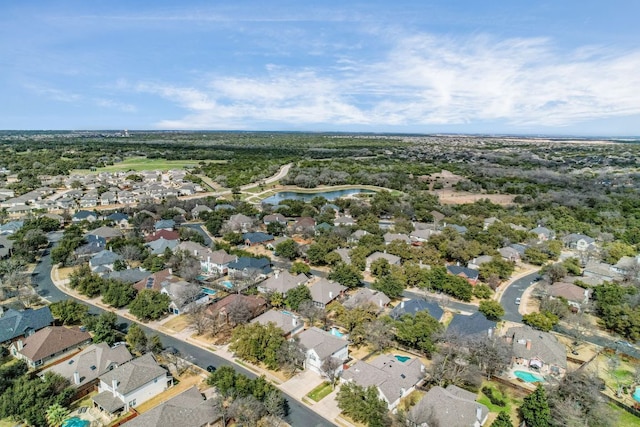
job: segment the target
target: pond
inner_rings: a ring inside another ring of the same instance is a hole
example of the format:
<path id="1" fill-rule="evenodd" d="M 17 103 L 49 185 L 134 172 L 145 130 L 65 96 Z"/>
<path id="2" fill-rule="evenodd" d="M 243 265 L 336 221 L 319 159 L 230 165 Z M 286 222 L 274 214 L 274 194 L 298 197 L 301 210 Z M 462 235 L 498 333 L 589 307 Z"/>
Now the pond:
<path id="1" fill-rule="evenodd" d="M 277 205 L 286 200 L 302 200 L 306 202 L 310 201 L 315 197 L 323 197 L 329 201 L 344 197 L 350 196 L 356 194 L 374 194 L 375 191 L 358 188 L 354 188 L 352 189 L 326 191 L 322 191 L 311 193 L 307 193 L 287 191 L 279 192 L 263 200 L 262 203 L 265 204 Z"/>

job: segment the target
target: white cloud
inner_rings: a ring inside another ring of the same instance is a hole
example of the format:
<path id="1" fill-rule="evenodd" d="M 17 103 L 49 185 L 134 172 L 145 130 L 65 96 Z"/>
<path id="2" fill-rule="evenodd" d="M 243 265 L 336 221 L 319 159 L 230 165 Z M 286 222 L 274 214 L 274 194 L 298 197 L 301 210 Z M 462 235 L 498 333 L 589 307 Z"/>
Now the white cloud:
<path id="1" fill-rule="evenodd" d="M 299 69 L 271 64 L 265 66 L 264 75 L 257 77 L 215 76 L 200 84 L 187 87 L 147 82 L 135 85 L 136 91 L 154 94 L 170 100 L 188 111 L 184 117 L 164 120 L 157 124 L 163 128 L 248 128 L 257 123 L 275 123 L 283 127 L 326 124 L 389 126 L 474 123 L 499 120 L 514 126 L 541 126 L 562 127 L 596 119 L 640 114 L 640 51 L 616 52 L 604 47 L 584 46 L 568 52 L 557 50 L 552 41 L 544 38 L 519 38 L 500 40 L 487 36 L 452 38 L 422 34 L 398 39 L 391 49 L 373 63 L 366 63 L 354 57 L 339 59 L 325 67 Z"/>
<path id="2" fill-rule="evenodd" d="M 28 84 L 24 87 L 34 93 L 52 100 L 61 102 L 70 103 L 74 103 L 82 100 L 82 96 L 78 94 L 71 92 L 49 87 L 33 84 Z"/>
<path id="3" fill-rule="evenodd" d="M 96 98 L 94 101 L 96 105 L 101 107 L 118 110 L 122 112 L 132 113 L 137 111 L 137 107 L 133 105 L 113 100 L 112 99 Z"/>

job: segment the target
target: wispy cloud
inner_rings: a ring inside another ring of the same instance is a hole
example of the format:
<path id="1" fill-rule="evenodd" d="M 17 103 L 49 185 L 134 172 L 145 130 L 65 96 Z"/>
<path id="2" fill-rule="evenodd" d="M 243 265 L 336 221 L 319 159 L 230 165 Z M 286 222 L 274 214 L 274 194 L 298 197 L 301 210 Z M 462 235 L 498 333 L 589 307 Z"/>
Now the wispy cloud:
<path id="1" fill-rule="evenodd" d="M 114 109 L 123 112 L 132 113 L 138 111 L 137 107 L 131 104 L 121 102 L 111 99 L 97 98 L 93 100 L 97 106 L 105 108 Z"/>
<path id="2" fill-rule="evenodd" d="M 25 88 L 31 92 L 48 99 L 60 102 L 70 103 L 74 103 L 78 102 L 82 100 L 82 96 L 78 94 L 71 92 L 58 89 L 35 84 L 26 84 Z"/>
<path id="3" fill-rule="evenodd" d="M 298 125 L 337 124 L 386 126 L 456 124 L 501 120 L 515 126 L 543 126 L 562 127 L 593 119 L 640 114 L 640 50 L 616 52 L 605 47 L 584 46 L 569 52 L 557 49 L 552 40 L 541 38 L 516 38 L 501 40 L 488 36 L 457 38 L 421 34 L 409 37 L 399 37 L 394 45 L 375 62 L 364 62 L 356 58 L 342 58 L 323 68 L 296 68 L 270 64 L 260 77 L 214 76 L 196 84 L 184 85 L 144 82 L 132 85 L 136 91 L 162 96 L 186 110 L 184 117 L 168 118 L 157 123 L 162 128 L 250 127 L 252 123 L 266 123 Z"/>

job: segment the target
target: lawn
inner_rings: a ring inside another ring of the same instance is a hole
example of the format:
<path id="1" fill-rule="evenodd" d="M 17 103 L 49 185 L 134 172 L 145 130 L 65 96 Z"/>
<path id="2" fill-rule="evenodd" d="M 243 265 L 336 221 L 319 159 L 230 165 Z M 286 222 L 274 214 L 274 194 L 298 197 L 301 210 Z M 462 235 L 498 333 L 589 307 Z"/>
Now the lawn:
<path id="1" fill-rule="evenodd" d="M 495 382 L 487 381 L 482 382 L 482 387 L 486 386 L 493 389 L 494 393 L 494 396 L 502 397 L 506 402 L 506 406 L 502 407 L 491 403 L 488 397 L 483 392 L 479 392 L 478 402 L 484 404 L 488 408 L 490 412 L 497 413 L 504 411 L 510 414 L 512 420 L 518 420 L 518 410 L 522 403 L 522 398 L 514 394 L 512 389 L 505 387 L 498 387 Z"/>
<path id="2" fill-rule="evenodd" d="M 608 404 L 611 408 L 616 414 L 618 417 L 616 425 L 620 427 L 636 427 L 640 426 L 640 418 L 633 415 L 613 404 Z"/>
<path id="3" fill-rule="evenodd" d="M 329 382 L 324 382 L 318 386 L 306 395 L 314 401 L 318 402 L 331 393 L 334 390 Z"/>
<path id="4" fill-rule="evenodd" d="M 91 173 L 110 172 L 133 171 L 161 170 L 178 169 L 182 169 L 186 167 L 196 167 L 202 160 L 176 160 L 154 159 L 149 159 L 145 157 L 135 157 L 133 158 L 128 158 L 118 163 L 104 167 L 98 168 L 94 171 L 90 172 L 86 170 L 75 170 L 71 173 Z M 211 160 L 206 160 L 207 163 L 212 162 Z"/>

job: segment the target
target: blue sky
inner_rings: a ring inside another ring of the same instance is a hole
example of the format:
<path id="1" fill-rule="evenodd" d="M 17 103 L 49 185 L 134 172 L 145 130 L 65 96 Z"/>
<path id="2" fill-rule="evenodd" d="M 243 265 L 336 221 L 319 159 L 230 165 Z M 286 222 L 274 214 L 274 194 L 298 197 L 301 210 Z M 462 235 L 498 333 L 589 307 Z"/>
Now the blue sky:
<path id="1" fill-rule="evenodd" d="M 581 135 L 640 135 L 640 0 L 521 1 L 517 0 L 363 1 L 73 1 L 35 0 L 3 2 L 0 6 L 0 129 L 149 129 L 343 131 L 436 133 L 440 132 Z"/>

